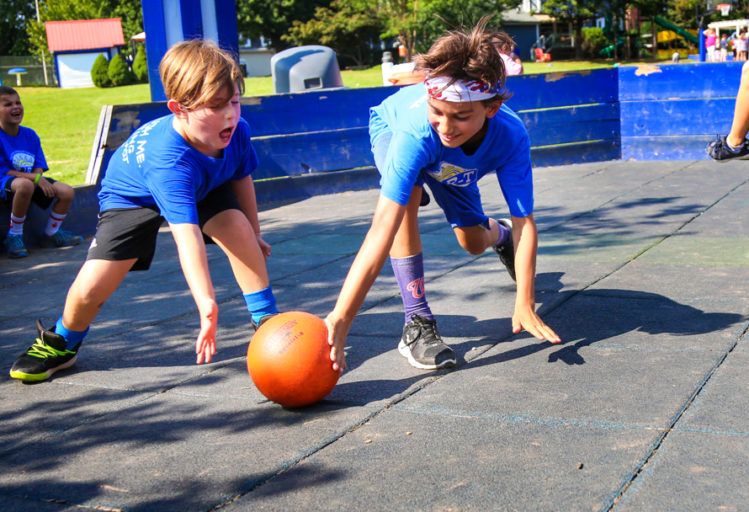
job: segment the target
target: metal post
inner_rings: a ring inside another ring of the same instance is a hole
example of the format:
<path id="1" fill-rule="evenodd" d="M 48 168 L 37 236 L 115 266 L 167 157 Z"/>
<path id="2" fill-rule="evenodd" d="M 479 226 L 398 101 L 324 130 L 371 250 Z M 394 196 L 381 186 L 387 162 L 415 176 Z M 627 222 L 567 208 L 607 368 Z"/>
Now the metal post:
<path id="1" fill-rule="evenodd" d="M 48 82 L 48 77 L 47 73 L 45 53 L 42 48 L 41 52 L 43 72 L 44 77 L 45 85 L 49 85 Z M 38 23 L 41 23 L 38 4 L 38 0 L 35 0 L 36 15 Z"/>

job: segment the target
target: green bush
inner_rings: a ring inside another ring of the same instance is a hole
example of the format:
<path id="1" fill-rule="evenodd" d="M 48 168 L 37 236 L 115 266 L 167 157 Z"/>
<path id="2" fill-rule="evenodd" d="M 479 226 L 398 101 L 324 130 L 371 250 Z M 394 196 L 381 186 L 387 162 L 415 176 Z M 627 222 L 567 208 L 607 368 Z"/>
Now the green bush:
<path id="1" fill-rule="evenodd" d="M 582 30 L 582 37 L 583 39 L 581 48 L 583 52 L 587 57 L 594 58 L 600 57 L 599 52 L 610 43 L 604 34 L 603 29 L 595 27 L 584 27 Z"/>
<path id="2" fill-rule="evenodd" d="M 133 71 L 136 78 L 138 82 L 142 83 L 148 81 L 148 70 L 147 65 L 146 54 L 143 46 L 139 46 L 133 64 Z"/>
<path id="3" fill-rule="evenodd" d="M 94 86 L 102 88 L 111 86 L 111 81 L 108 74 L 108 69 L 109 63 L 103 54 L 99 54 L 94 63 L 91 70 L 91 75 Z"/>
<path id="4" fill-rule="evenodd" d="M 108 70 L 108 75 L 111 81 L 114 86 L 128 85 L 134 82 L 135 78 L 122 56 L 119 53 L 114 55 L 109 63 Z"/>

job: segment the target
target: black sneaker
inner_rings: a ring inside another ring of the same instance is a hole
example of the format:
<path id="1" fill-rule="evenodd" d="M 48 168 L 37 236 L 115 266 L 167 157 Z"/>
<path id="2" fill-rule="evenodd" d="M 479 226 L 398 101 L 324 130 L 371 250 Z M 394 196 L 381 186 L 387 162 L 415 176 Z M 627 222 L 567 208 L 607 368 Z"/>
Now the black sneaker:
<path id="1" fill-rule="evenodd" d="M 453 350 L 443 342 L 436 328 L 436 321 L 426 319 L 417 315 L 413 315 L 408 323 L 404 326 L 402 338 L 398 346 L 399 353 L 407 358 L 411 365 L 420 369 L 436 369 L 450 367 L 456 365 L 456 359 Z"/>
<path id="2" fill-rule="evenodd" d="M 721 163 L 723 163 L 733 159 L 749 159 L 749 141 L 744 140 L 740 146 L 735 150 L 730 148 L 726 140 L 727 136 L 718 136 L 715 141 L 710 142 L 706 149 L 708 155 L 713 159 Z"/>
<path id="3" fill-rule="evenodd" d="M 77 353 L 80 343 L 71 351 L 66 348 L 65 339 L 60 335 L 44 328 L 38 319 L 36 325 L 38 333 L 38 338 L 14 363 L 10 371 L 10 377 L 28 382 L 34 382 L 48 379 L 55 372 L 73 365 L 77 358 Z"/>
<path id="4" fill-rule="evenodd" d="M 510 220 L 506 219 L 499 219 L 497 222 L 507 228 L 509 232 L 506 240 L 501 246 L 492 248 L 497 253 L 502 264 L 504 264 L 509 274 L 513 281 L 516 281 L 515 267 L 514 262 L 514 245 L 512 233 L 512 225 Z"/>

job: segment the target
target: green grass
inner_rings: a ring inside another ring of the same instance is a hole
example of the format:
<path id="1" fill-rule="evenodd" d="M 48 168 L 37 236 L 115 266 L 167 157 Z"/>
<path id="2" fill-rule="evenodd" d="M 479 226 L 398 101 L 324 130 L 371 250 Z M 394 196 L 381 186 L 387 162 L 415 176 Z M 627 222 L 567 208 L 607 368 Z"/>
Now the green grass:
<path id="1" fill-rule="evenodd" d="M 84 183 L 94 137 L 102 105 L 130 104 L 150 102 L 150 90 L 147 84 L 102 89 L 94 88 L 66 89 L 39 87 L 22 87 L 18 89 L 25 107 L 24 125 L 34 129 L 40 136 L 52 177 L 73 185 L 80 185 Z M 613 63 L 589 61 L 557 61 L 550 64 L 528 62 L 524 64 L 525 74 L 568 71 L 612 67 Z M 354 88 L 382 86 L 380 65 L 368 69 L 342 71 L 343 86 Z M 268 77 L 247 77 L 245 96 L 273 95 L 272 79 Z"/>

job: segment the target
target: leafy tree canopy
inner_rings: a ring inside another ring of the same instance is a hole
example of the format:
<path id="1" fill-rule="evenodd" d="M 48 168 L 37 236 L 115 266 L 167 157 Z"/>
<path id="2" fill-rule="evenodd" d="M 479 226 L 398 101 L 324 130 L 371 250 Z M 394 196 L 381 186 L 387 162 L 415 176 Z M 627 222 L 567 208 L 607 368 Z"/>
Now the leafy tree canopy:
<path id="1" fill-rule="evenodd" d="M 283 38 L 289 31 L 295 21 L 303 23 L 311 19 L 314 15 L 316 8 L 329 6 L 331 0 L 236 0 L 237 20 L 239 34 L 246 38 L 257 38 L 261 36 L 269 40 L 272 47 L 278 51 L 286 48 L 290 45 Z"/>
<path id="2" fill-rule="evenodd" d="M 142 31 L 142 13 L 140 0 L 38 0 L 41 23 L 37 22 L 35 18 L 27 21 L 27 32 L 32 53 L 39 55 L 42 51 L 47 52 L 46 32 L 43 22 L 50 21 L 79 20 L 86 19 L 121 18 L 126 43 L 131 36 Z"/>
<path id="3" fill-rule="evenodd" d="M 26 25 L 27 21 L 35 16 L 35 13 L 33 1 L 23 0 L 3 0 L 0 3 L 0 35 L 0 55 L 29 55 L 29 43 L 26 31 Z"/>

